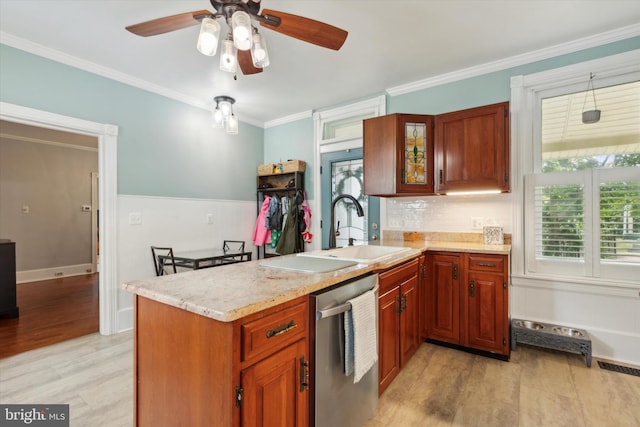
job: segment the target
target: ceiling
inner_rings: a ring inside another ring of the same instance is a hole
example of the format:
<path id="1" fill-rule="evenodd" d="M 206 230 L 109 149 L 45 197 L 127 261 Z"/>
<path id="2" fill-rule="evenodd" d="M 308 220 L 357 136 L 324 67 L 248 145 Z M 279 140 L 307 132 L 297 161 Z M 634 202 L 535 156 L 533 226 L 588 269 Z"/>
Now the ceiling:
<path id="1" fill-rule="evenodd" d="M 235 112 L 241 120 L 261 126 L 291 116 L 383 93 L 390 89 L 562 45 L 569 46 L 576 41 L 620 29 L 629 37 L 640 35 L 640 1 L 596 0 L 547 1 L 543 0 L 387 0 L 262 0 L 262 7 L 315 19 L 347 30 L 349 34 L 341 50 L 335 51 L 318 47 L 259 27 L 267 42 L 271 63 L 262 73 L 236 77 L 218 69 L 219 56 L 207 57 L 195 50 L 199 26 L 147 38 L 136 36 L 123 29 L 129 25 L 165 16 L 204 9 L 214 11 L 208 0 L 0 0 L 0 42 L 40 53 L 106 76 L 202 107 L 210 107 L 215 95 L 228 95 L 236 98 Z M 221 21 L 223 37 L 228 28 Z"/>

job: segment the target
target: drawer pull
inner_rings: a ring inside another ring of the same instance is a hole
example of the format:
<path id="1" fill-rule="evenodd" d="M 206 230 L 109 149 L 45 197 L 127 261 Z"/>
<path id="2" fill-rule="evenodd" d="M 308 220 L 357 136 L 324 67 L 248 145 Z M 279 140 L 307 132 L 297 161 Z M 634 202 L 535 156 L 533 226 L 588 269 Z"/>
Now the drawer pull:
<path id="1" fill-rule="evenodd" d="M 297 327 L 297 324 L 292 320 L 287 323 L 279 326 L 275 328 L 271 329 L 266 332 L 266 337 L 269 338 L 285 333 Z"/>
<path id="2" fill-rule="evenodd" d="M 483 267 L 496 267 L 496 264 L 494 263 L 492 263 L 478 262 L 477 265 Z"/>

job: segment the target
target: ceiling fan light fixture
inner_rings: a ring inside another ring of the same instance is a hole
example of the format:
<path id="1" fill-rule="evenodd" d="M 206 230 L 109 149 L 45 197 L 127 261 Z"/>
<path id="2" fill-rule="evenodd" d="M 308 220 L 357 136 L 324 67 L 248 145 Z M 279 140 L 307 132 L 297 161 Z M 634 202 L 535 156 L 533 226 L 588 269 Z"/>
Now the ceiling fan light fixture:
<path id="1" fill-rule="evenodd" d="M 239 10 L 234 12 L 231 18 L 231 23 L 234 43 L 237 49 L 242 50 L 250 50 L 252 43 L 252 28 L 250 15 L 243 11 Z"/>
<path id="2" fill-rule="evenodd" d="M 212 56 L 216 55 L 219 38 L 221 26 L 217 21 L 211 18 L 203 18 L 201 25 L 197 45 L 198 52 L 208 56 Z"/>
<path id="3" fill-rule="evenodd" d="M 258 68 L 263 68 L 267 67 L 270 63 L 269 58 L 266 42 L 264 36 L 256 31 L 253 35 L 253 43 L 251 49 L 251 53 L 253 65 Z"/>
<path id="4" fill-rule="evenodd" d="M 226 124 L 226 132 L 229 134 L 238 134 L 238 121 L 235 115 L 232 113 L 228 118 Z"/>
<path id="5" fill-rule="evenodd" d="M 228 72 L 235 73 L 237 69 L 237 51 L 235 46 L 233 40 L 227 39 L 222 41 L 221 45 L 220 64 L 220 70 Z"/>

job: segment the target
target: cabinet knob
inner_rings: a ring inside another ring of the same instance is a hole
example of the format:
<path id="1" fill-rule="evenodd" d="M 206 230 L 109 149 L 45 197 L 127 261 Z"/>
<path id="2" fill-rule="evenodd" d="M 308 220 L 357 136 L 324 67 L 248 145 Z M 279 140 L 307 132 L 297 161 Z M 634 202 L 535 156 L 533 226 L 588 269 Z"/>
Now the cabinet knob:
<path id="1" fill-rule="evenodd" d="M 469 291 L 470 293 L 470 297 L 474 297 L 475 295 L 475 283 L 473 279 L 472 281 L 470 281 Z"/>

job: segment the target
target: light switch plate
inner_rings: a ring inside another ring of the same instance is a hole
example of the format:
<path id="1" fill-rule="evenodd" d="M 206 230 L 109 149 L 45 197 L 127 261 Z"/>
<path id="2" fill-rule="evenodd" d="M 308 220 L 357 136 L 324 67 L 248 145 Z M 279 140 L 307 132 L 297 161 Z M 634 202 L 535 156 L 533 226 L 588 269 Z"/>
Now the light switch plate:
<path id="1" fill-rule="evenodd" d="M 129 224 L 132 225 L 141 225 L 142 223 L 142 213 L 138 212 L 131 212 L 129 215 Z"/>

